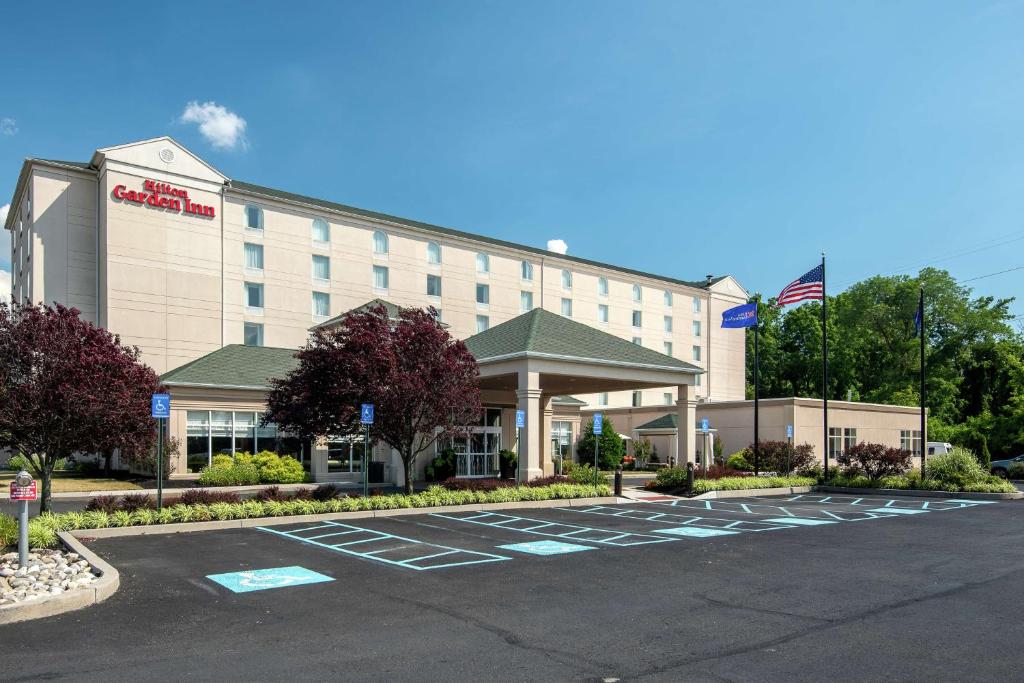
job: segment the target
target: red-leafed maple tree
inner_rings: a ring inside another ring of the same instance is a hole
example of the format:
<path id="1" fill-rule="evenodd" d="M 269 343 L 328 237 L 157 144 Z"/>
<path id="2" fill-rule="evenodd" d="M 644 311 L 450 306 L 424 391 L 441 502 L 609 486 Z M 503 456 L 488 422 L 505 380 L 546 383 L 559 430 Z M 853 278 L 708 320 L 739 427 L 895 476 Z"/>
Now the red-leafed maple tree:
<path id="1" fill-rule="evenodd" d="M 284 378 L 274 381 L 263 421 L 276 423 L 278 428 L 309 438 L 360 434 L 360 404 L 375 404 L 375 419 L 370 428 L 371 439 L 384 442 L 400 453 L 404 469 L 406 491 L 411 494 L 417 456 L 433 447 L 436 441 L 464 433 L 466 426 L 478 422 L 481 410 L 477 362 L 462 342 L 452 337 L 427 309 L 402 309 L 395 321 L 382 306 L 347 314 L 336 327 L 315 330 L 307 344 L 296 353 L 300 365 Z"/>
<path id="2" fill-rule="evenodd" d="M 0 302 L 0 446 L 25 454 L 35 475 L 41 480 L 41 512 L 50 509 L 52 472 L 58 460 L 80 453 L 108 453 L 118 449 L 127 459 L 146 454 L 155 441 L 154 423 L 150 416 L 150 396 L 161 387 L 155 371 L 140 362 L 138 349 L 123 345 L 117 336 L 80 318 L 78 310 L 62 306 L 10 305 Z"/>

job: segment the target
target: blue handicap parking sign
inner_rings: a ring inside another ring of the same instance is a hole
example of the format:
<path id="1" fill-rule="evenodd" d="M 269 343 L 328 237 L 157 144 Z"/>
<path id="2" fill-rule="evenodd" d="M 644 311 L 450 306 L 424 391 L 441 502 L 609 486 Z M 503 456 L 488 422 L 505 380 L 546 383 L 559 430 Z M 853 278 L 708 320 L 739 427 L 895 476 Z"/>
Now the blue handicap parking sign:
<path id="1" fill-rule="evenodd" d="M 205 577 L 235 592 L 239 593 L 331 581 L 335 579 L 298 566 L 243 571 L 211 575 Z"/>
<path id="2" fill-rule="evenodd" d="M 709 422 L 708 418 L 703 418 L 701 421 L 701 430 L 704 434 L 705 433 L 709 432 Z"/>
<path id="3" fill-rule="evenodd" d="M 525 411 L 521 410 L 516 410 L 516 428 L 524 428 L 526 424 L 526 415 Z"/>
<path id="4" fill-rule="evenodd" d="M 602 433 L 603 425 L 603 415 L 600 413 L 595 413 L 593 417 L 593 435 L 599 435 Z"/>
<path id="5" fill-rule="evenodd" d="M 374 404 L 361 404 L 361 415 L 360 422 L 363 424 L 373 424 L 374 420 Z"/>
<path id="6" fill-rule="evenodd" d="M 151 414 L 153 418 L 168 418 L 170 410 L 170 394 L 153 394 L 151 401 Z"/>
<path id="7" fill-rule="evenodd" d="M 793 425 L 791 424 L 787 424 L 786 430 L 786 434 L 787 438 L 792 438 L 793 436 Z"/>

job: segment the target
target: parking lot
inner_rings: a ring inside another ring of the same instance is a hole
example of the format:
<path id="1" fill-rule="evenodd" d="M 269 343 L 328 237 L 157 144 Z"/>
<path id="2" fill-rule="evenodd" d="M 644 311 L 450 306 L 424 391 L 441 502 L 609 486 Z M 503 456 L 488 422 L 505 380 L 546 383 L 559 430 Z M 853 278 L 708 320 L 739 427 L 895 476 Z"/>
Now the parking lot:
<path id="1" fill-rule="evenodd" d="M 1019 620 L 1016 598 L 1024 571 L 1021 503 L 807 494 L 781 497 L 714 500 L 667 499 L 644 503 L 482 512 L 466 510 L 186 534 L 97 540 L 90 545 L 121 570 L 122 588 L 112 599 L 94 608 L 22 626 L 0 628 L 4 643 L 42 654 L 47 640 L 82 628 L 94 637 L 67 641 L 73 657 L 49 660 L 49 669 L 14 663 L 16 675 L 118 680 L 145 675 L 196 679 L 291 678 L 562 680 L 823 680 L 973 680 L 1020 677 L 1013 653 L 982 646 L 987 634 L 1014 633 Z"/>

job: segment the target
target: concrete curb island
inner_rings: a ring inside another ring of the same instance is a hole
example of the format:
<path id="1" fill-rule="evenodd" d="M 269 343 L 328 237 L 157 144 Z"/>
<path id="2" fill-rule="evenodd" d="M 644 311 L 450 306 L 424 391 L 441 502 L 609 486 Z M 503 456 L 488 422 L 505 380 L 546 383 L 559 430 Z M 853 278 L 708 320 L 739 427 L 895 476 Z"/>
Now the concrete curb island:
<path id="1" fill-rule="evenodd" d="M 888 489 L 824 486 L 813 486 L 815 492 L 824 493 L 832 493 L 853 494 L 863 496 L 894 496 L 938 498 L 950 498 L 962 500 L 992 501 L 999 500 L 1013 500 L 1024 499 L 1024 492 L 991 493 L 985 492 L 955 492 L 928 490 Z"/>
<path id="2" fill-rule="evenodd" d="M 729 490 L 711 491 L 689 498 L 689 500 L 724 499 L 746 497 L 799 494 L 811 492 L 813 487 L 809 486 L 799 486 L 797 487 L 784 487 L 751 489 Z"/>

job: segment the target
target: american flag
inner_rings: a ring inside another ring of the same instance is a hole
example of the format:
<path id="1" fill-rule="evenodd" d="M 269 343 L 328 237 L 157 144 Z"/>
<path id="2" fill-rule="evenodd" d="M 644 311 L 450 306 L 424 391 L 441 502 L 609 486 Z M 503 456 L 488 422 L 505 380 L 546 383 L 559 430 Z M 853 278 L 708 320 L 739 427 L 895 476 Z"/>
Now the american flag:
<path id="1" fill-rule="evenodd" d="M 819 265 L 785 287 L 777 297 L 777 305 L 781 306 L 805 300 L 823 300 L 824 285 L 823 280 L 823 266 Z"/>

